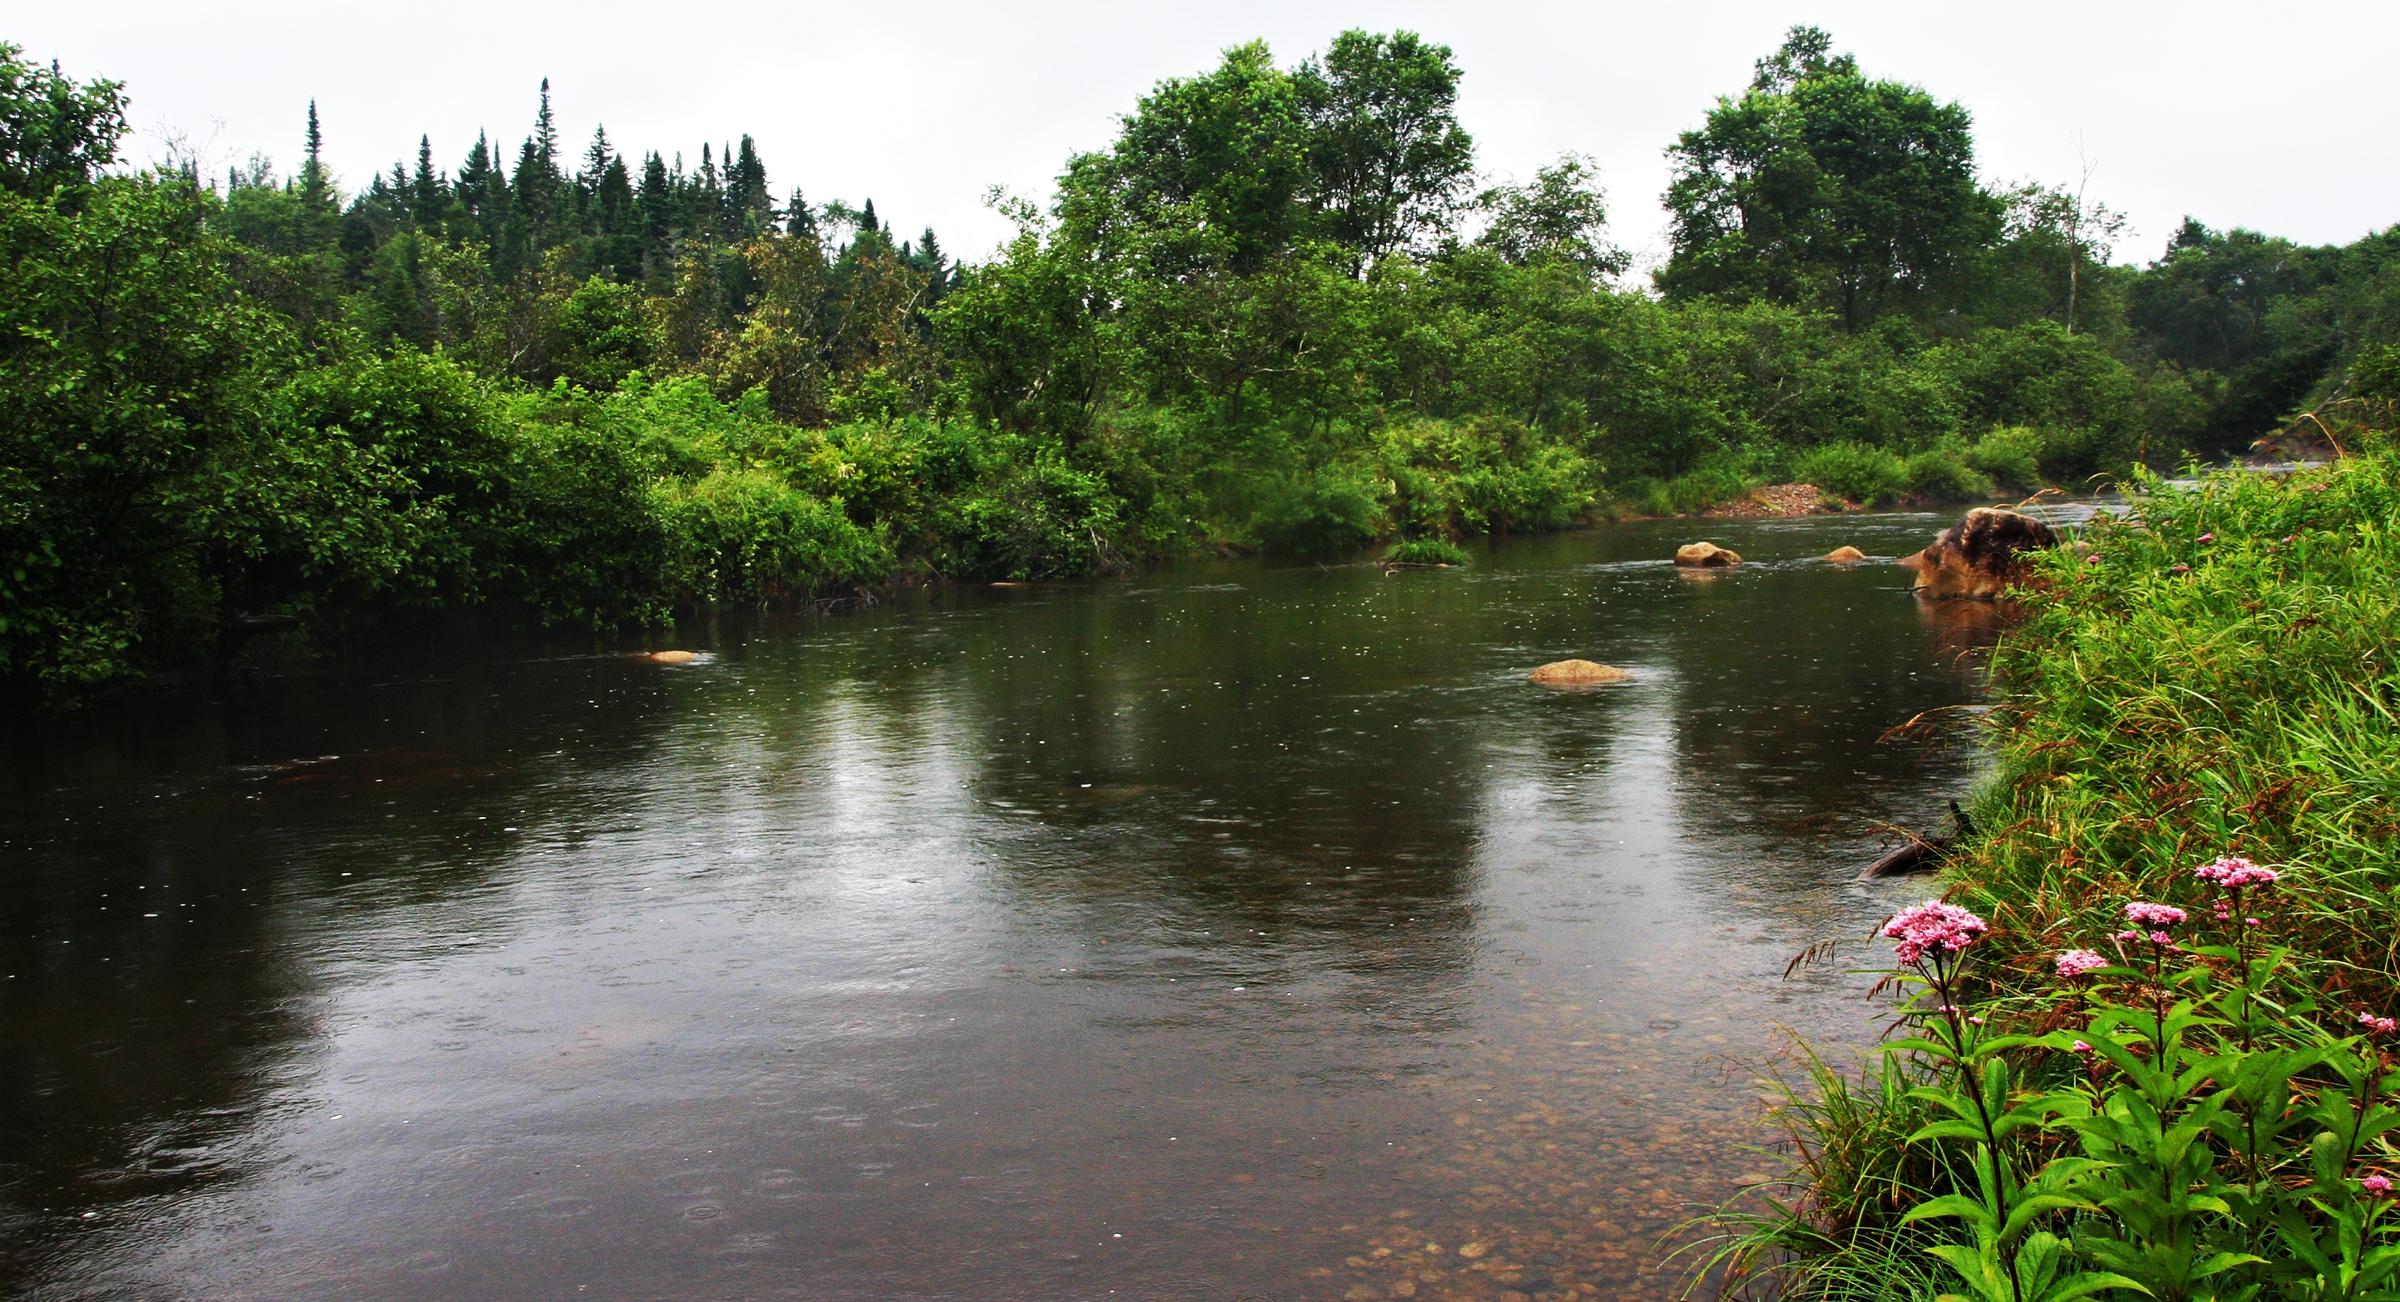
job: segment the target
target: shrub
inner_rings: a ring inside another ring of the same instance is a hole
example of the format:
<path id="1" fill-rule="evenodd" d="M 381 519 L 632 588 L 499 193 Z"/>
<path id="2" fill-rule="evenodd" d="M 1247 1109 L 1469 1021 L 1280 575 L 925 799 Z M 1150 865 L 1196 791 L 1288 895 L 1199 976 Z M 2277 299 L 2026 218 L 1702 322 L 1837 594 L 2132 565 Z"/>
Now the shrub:
<path id="1" fill-rule="evenodd" d="M 1998 487 L 2021 494 L 2033 492 L 2043 485 L 2038 458 L 2044 439 L 2038 431 L 2022 426 L 2004 426 L 1991 429 L 1966 452 L 1966 464 L 1992 479 Z"/>
<path id="2" fill-rule="evenodd" d="M 773 604 L 801 600 L 834 588 L 873 583 L 889 575 L 894 562 L 882 544 L 827 503 L 801 492 L 767 471 L 720 470 L 691 485 L 667 483 L 656 488 L 657 509 L 667 534 L 665 575 L 678 601 L 691 604 L 733 601 Z"/>
<path id="3" fill-rule="evenodd" d="M 1459 566 L 1469 564 L 1470 557 L 1466 550 L 1454 543 L 1438 539 L 1413 539 L 1396 544 L 1387 553 L 1384 559 L 1392 564 Z"/>
<path id="4" fill-rule="evenodd" d="M 1898 455 L 1885 450 L 1845 441 L 1823 444 L 1801 455 L 1793 471 L 1800 479 L 1838 497 L 1870 506 L 1890 503 L 1910 490 L 1908 467 Z"/>
<path id="5" fill-rule="evenodd" d="M 1387 486 L 1374 482 L 1358 467 L 1334 466 L 1294 477 L 1255 521 L 1254 528 L 1262 543 L 1272 551 L 1291 556 L 1313 558 L 1333 556 L 1369 543 L 1382 534 L 1388 519 L 1383 496 Z"/>
<path id="6" fill-rule="evenodd" d="M 1910 456 L 1903 463 L 1909 492 L 1918 498 L 1934 502 L 1964 502 L 1991 498 L 1996 491 L 1992 478 L 1968 464 L 1969 450 L 1963 441 L 1953 438 Z"/>

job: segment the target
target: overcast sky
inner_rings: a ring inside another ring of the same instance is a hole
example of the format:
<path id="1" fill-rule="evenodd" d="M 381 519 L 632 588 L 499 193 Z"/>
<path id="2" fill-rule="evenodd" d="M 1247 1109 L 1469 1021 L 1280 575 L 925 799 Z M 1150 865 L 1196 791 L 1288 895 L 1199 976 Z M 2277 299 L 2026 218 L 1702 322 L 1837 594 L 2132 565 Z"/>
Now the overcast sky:
<path id="1" fill-rule="evenodd" d="M 812 201 L 869 199 L 905 238 L 930 223 L 953 254 L 985 256 L 1008 230 L 982 203 L 993 185 L 1046 200 L 1065 157 L 1110 142 L 1116 119 L 1159 79 L 1205 71 L 1225 46 L 1263 36 L 1288 67 L 1347 27 L 1412 29 L 1453 48 L 1464 73 L 1458 111 L 1491 178 L 1520 180 L 1564 150 L 1595 156 L 1610 194 L 1613 236 L 1648 263 L 1664 254 L 1665 150 L 1797 22 L 1824 26 L 1870 75 L 1913 82 L 1974 112 L 1980 171 L 1989 179 L 2071 182 L 2092 163 L 2089 193 L 2132 219 L 2117 261 L 2152 259 L 2184 214 L 2309 242 L 2345 242 L 2400 220 L 2391 59 L 2400 46 L 2400 6 L 2388 3 L 1984 3 L 1466 4 L 1225 0 L 1214 4 L 1042 3 L 513 4 L 423 0 L 403 4 L 62 2 L 18 5 L 0 35 L 79 78 L 105 76 L 128 84 L 139 162 L 162 155 L 166 138 L 186 138 L 216 170 L 261 150 L 287 174 L 300 148 L 306 101 L 318 101 L 330 164 L 352 189 L 430 136 L 438 163 L 454 170 L 481 127 L 513 158 L 548 76 L 564 143 L 578 157 L 599 122 L 630 159 L 652 147 L 696 165 L 700 143 L 754 134 L 779 199 L 797 183 Z"/>

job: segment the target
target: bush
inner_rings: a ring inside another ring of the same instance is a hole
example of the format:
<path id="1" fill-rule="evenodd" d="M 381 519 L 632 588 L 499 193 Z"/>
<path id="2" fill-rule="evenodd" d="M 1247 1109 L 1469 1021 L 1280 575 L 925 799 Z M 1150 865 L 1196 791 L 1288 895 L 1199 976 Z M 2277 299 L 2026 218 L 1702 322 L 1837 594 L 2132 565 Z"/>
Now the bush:
<path id="1" fill-rule="evenodd" d="M 937 560 L 943 570 L 959 577 L 1025 579 L 1089 575 L 1123 562 L 1116 543 L 1121 506 L 1103 478 L 1071 466 L 1055 449 L 1037 449 L 1029 460 L 1004 464 L 939 508 Z"/>
<path id="2" fill-rule="evenodd" d="M 1419 565 L 1461 566 L 1469 564 L 1470 556 L 1463 548 L 1454 543 L 1438 539 L 1415 539 L 1402 542 L 1392 547 L 1385 557 L 1386 561 L 1394 564 Z"/>
<path id="3" fill-rule="evenodd" d="M 2043 485 L 2038 459 L 2044 438 L 2038 431 L 2022 426 L 2005 426 L 1991 429 L 1966 452 L 1966 464 L 1990 478 L 1998 487 L 2022 494 L 2033 492 Z"/>
<path id="4" fill-rule="evenodd" d="M 1801 455 L 1794 472 L 1802 480 L 1840 498 L 1870 506 L 1886 504 L 1896 500 L 1910 490 L 1908 467 L 1897 454 L 1853 442 L 1836 442 L 1818 446 Z"/>
<path id="5" fill-rule="evenodd" d="M 1996 492 L 1992 478 L 1968 464 L 1969 450 L 1962 440 L 1952 438 L 1906 458 L 1903 464 L 1909 492 L 1922 500 L 1945 503 L 1974 501 L 1991 498 Z"/>
<path id="6" fill-rule="evenodd" d="M 655 490 L 657 509 L 667 535 L 665 577 L 679 604 L 746 601 L 764 604 L 788 603 L 836 588 L 877 582 L 892 572 L 892 557 L 882 544 L 827 503 L 799 491 L 768 471 L 718 470 L 692 485 L 664 483 Z"/>
<path id="7" fill-rule="evenodd" d="M 1295 557 L 1314 558 L 1334 556 L 1371 542 L 1385 531 L 1388 518 L 1383 497 L 1386 486 L 1373 481 L 1358 467 L 1333 466 L 1293 478 L 1253 524 L 1260 541 L 1271 551 Z"/>

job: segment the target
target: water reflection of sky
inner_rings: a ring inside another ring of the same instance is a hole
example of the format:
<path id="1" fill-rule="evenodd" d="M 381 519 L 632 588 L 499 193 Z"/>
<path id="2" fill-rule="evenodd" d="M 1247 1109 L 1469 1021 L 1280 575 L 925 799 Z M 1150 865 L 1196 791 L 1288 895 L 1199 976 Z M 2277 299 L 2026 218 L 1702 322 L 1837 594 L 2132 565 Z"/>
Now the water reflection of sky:
<path id="1" fill-rule="evenodd" d="M 1911 551 L 1942 522 L 1909 516 L 1717 525 L 1754 564 L 1696 583 L 1658 563 L 1692 528 L 1668 523 L 1517 543 L 1453 574 L 1229 566 L 1094 588 L 1008 589 L 844 620 L 722 626 L 713 664 L 681 671 L 594 656 L 274 684 L 230 708 L 185 705 L 52 736 L 12 758 L 2 842 L 29 866 L 25 906 L 0 937 L 0 1026 L 27 1051 L 0 1072 L 0 1231 L 11 1245 L 0 1281 L 42 1297 L 116 1291 L 887 1296 L 1462 1296 L 1659 1290 L 1645 1266 L 1657 1235 L 1754 1168 L 1755 1071 L 1783 1024 L 1858 1039 L 1873 1022 L 1840 964 L 1781 977 L 1797 948 L 1864 932 L 1907 887 L 1851 883 L 1881 820 L 1926 825 L 1974 768 L 1959 731 L 1876 745 L 1891 723 L 1972 698 L 1974 667 L 1941 657 L 1892 569 L 1839 570 L 1809 559 L 1845 541 L 1884 557 Z M 1570 655 L 1628 666 L 1633 682 L 1578 694 L 1532 688 L 1525 670 Z M 183 907 L 142 919 L 112 902 L 157 891 Z"/>

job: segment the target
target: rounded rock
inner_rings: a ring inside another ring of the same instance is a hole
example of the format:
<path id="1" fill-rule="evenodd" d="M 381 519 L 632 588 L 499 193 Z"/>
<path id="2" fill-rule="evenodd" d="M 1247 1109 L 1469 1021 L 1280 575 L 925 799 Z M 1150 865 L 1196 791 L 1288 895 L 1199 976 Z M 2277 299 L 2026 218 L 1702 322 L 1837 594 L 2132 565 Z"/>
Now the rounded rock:
<path id="1" fill-rule="evenodd" d="M 1630 674 L 1623 669 L 1583 659 L 1567 659 L 1543 665 L 1532 671 L 1529 677 L 1536 684 L 1579 685 L 1620 682 L 1629 678 Z"/>
<path id="2" fill-rule="evenodd" d="M 1739 565 L 1743 558 L 1736 552 L 1720 547 L 1712 542 L 1704 541 L 1684 545 L 1678 549 L 1674 559 L 1675 565 L 1699 568 L 1712 568 Z"/>

